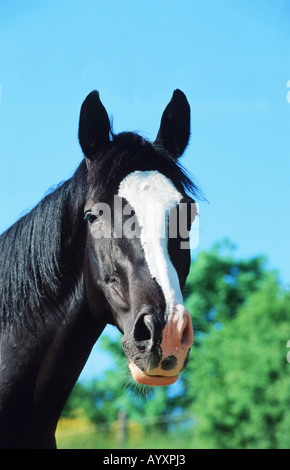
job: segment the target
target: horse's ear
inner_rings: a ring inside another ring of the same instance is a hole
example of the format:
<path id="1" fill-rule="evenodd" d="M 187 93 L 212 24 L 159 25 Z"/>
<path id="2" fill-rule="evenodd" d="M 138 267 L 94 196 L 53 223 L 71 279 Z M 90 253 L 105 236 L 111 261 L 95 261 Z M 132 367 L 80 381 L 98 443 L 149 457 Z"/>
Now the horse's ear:
<path id="1" fill-rule="evenodd" d="M 183 92 L 177 89 L 174 92 L 171 100 L 167 106 L 162 116 L 160 128 L 155 142 L 161 145 L 172 154 L 175 159 L 182 155 L 186 147 L 187 147 L 190 135 L 190 107 L 186 97 Z"/>
<path id="2" fill-rule="evenodd" d="M 99 92 L 95 90 L 88 95 L 82 105 L 80 113 L 79 126 L 79 141 L 84 154 L 89 160 L 94 160 L 99 149 L 106 145 L 109 141 L 110 123 L 107 112 L 100 100 Z"/>

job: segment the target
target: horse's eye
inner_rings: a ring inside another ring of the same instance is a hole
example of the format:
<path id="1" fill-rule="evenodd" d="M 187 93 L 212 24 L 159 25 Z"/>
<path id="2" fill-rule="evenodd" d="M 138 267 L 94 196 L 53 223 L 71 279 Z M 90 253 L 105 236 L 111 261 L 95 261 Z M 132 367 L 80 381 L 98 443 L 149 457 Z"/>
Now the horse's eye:
<path id="1" fill-rule="evenodd" d="M 95 215 L 91 212 L 87 212 L 84 217 L 91 225 L 95 223 L 97 220 L 98 219 L 96 215 Z"/>

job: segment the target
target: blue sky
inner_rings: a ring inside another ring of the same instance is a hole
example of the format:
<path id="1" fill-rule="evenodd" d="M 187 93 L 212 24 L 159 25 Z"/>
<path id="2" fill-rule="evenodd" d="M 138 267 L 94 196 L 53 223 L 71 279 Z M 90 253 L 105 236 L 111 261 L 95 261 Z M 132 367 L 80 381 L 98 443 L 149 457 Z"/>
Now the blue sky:
<path id="1" fill-rule="evenodd" d="M 0 233 L 36 204 L 50 187 L 71 176 L 82 158 L 77 139 L 79 109 L 84 98 L 93 89 L 99 89 L 102 100 L 114 122 L 114 131 L 133 130 L 155 140 L 162 112 L 176 87 L 186 92 L 192 111 L 192 131 L 191 140 L 182 162 L 202 187 L 208 202 L 200 204 L 200 244 L 193 255 L 226 237 L 237 245 L 237 256 L 248 257 L 263 254 L 269 258 L 269 267 L 278 269 L 285 285 L 290 283 L 289 235 L 290 231 L 289 205 L 290 201 L 290 104 L 287 100 L 287 83 L 290 77 L 290 3 L 286 0 L 90 0 L 13 0 L 0 3 Z"/>

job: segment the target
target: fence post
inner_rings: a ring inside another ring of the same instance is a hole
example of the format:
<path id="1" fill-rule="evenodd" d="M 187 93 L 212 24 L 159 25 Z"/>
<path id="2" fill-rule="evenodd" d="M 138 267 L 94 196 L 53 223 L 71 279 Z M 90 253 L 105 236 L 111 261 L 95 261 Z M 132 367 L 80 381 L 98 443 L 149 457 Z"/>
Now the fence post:
<path id="1" fill-rule="evenodd" d="M 121 410 L 120 409 L 118 417 L 119 425 L 119 434 L 118 438 L 119 442 L 119 448 L 123 449 L 124 447 L 125 449 L 127 434 L 127 414 L 125 411 Z"/>

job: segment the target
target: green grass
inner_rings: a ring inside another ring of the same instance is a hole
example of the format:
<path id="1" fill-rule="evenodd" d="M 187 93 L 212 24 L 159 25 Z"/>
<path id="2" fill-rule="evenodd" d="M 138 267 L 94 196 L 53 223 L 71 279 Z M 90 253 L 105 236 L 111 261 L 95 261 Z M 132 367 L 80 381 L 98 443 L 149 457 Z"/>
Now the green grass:
<path id="1" fill-rule="evenodd" d="M 191 431 L 180 433 L 167 432 L 165 433 L 153 431 L 154 433 L 147 432 L 143 437 L 136 438 L 132 437 L 128 438 L 123 448 L 128 449 L 187 449 L 194 448 L 192 433 Z M 57 445 L 58 449 L 119 449 L 120 447 L 117 439 L 104 436 L 98 433 L 76 433 L 72 434 L 58 436 Z"/>

